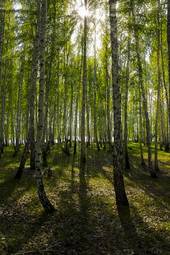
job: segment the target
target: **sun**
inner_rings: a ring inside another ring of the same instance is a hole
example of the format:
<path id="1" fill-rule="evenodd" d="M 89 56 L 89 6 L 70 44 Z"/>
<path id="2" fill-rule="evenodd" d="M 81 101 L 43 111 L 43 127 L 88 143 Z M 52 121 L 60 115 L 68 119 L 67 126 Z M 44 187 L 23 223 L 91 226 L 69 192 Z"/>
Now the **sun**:
<path id="1" fill-rule="evenodd" d="M 85 17 L 89 16 L 89 13 L 88 8 L 87 10 L 84 6 L 80 6 L 82 7 L 79 7 L 77 11 L 80 17 L 84 18 Z"/>
<path id="2" fill-rule="evenodd" d="M 89 12 L 83 5 L 81 8 L 80 6 L 78 10 L 77 10 L 80 17 L 84 18 L 85 17 L 89 16 Z"/>
<path id="3" fill-rule="evenodd" d="M 19 3 L 15 3 L 14 6 L 14 10 L 21 10 L 22 9 L 22 5 Z"/>

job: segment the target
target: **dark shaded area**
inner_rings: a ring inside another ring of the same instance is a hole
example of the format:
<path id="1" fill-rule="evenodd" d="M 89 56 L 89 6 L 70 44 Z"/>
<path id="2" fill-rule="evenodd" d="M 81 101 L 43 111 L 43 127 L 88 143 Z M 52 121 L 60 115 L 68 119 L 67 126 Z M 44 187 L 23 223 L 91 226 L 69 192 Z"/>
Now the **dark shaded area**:
<path id="1" fill-rule="evenodd" d="M 2 170 L 1 175 L 4 171 L 4 182 L 0 184 L 1 202 L 3 201 L 3 211 L 0 216 L 0 226 L 2 233 L 6 236 L 9 254 L 14 254 L 18 252 L 27 251 L 31 254 L 85 254 L 89 255 L 104 254 L 120 254 L 124 255 L 133 254 L 159 254 L 168 255 L 170 248 L 168 240 L 169 231 L 162 233 L 157 230 L 151 228 L 147 222 L 145 222 L 135 205 L 131 204 L 130 212 L 126 207 L 119 209 L 119 218 L 114 206 L 108 199 L 112 199 L 113 189 L 105 191 L 104 187 L 96 187 L 96 190 L 91 188 L 90 181 L 94 179 L 99 180 L 103 178 L 113 184 L 113 175 L 111 167 L 112 163 L 112 155 L 102 151 L 92 150 L 89 147 L 87 165 L 81 165 L 78 171 L 79 163 L 79 154 L 69 158 L 64 157 L 63 153 L 56 153 L 55 148 L 51 155 L 53 161 L 49 163 L 57 167 L 53 169 L 53 174 L 51 178 L 46 180 L 46 184 L 52 191 L 55 186 L 55 192 L 53 199 L 56 203 L 57 212 L 49 216 L 41 211 L 37 212 L 34 208 L 41 208 L 36 195 L 34 179 L 32 174 L 28 174 L 30 170 L 25 170 L 22 180 L 17 184 L 13 179 L 13 170 Z M 155 207 L 160 208 L 169 207 L 169 199 L 164 195 L 168 193 L 169 176 L 162 174 L 159 179 L 155 180 L 151 179 L 148 173 L 140 169 L 138 159 L 132 154 L 130 158 L 131 167 L 131 171 L 127 173 L 126 177 L 131 188 L 138 186 L 140 189 L 145 191 L 149 196 L 154 198 Z M 19 199 L 25 194 L 29 194 L 30 189 L 34 190 L 35 195 L 23 204 L 18 204 Z M 5 175 L 5 171 L 9 173 Z"/>

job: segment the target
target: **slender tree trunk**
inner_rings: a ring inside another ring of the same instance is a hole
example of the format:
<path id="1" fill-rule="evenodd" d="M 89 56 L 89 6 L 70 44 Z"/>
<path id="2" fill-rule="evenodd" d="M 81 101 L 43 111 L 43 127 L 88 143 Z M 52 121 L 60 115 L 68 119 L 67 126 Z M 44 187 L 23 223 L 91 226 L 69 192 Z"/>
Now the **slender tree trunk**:
<path id="1" fill-rule="evenodd" d="M 67 113 L 68 109 L 67 105 L 68 97 L 68 67 L 69 57 L 69 53 L 67 47 L 68 49 L 67 44 L 64 50 L 64 67 L 65 71 L 64 76 L 64 105 L 63 122 L 63 130 L 64 142 L 64 146 L 63 150 L 66 154 L 67 155 L 69 156 L 70 154 L 70 152 L 68 144 L 68 128 Z"/>
<path id="2" fill-rule="evenodd" d="M 125 95 L 124 112 L 124 155 L 125 169 L 130 169 L 129 157 L 128 152 L 128 125 L 127 121 L 128 117 L 128 100 L 129 84 L 129 75 L 130 69 L 129 71 L 130 59 L 130 44 L 131 44 L 130 40 L 130 36 L 128 34 L 128 38 L 127 57 L 126 76 L 125 87 Z"/>
<path id="3" fill-rule="evenodd" d="M 111 125 L 110 110 L 111 110 L 110 107 L 110 80 L 108 68 L 109 63 L 108 62 L 108 44 L 106 41 L 105 57 L 105 69 L 106 85 L 106 116 L 107 122 L 106 120 L 107 130 L 107 138 L 109 145 L 110 149 L 111 147 L 111 142 L 112 144 L 111 137 Z"/>
<path id="4" fill-rule="evenodd" d="M 49 141 L 49 133 L 48 126 L 49 110 L 49 96 L 50 90 L 51 74 L 52 60 L 50 60 L 49 67 L 48 79 L 46 80 L 45 93 L 45 107 L 44 122 L 44 126 L 43 139 L 46 143 L 46 147 L 48 147 L 48 145 L 47 145 Z M 47 149 L 45 148 L 44 148 L 45 150 Z"/>
<path id="5" fill-rule="evenodd" d="M 65 45 L 64 52 L 64 78 L 63 76 L 64 82 L 64 102 L 63 117 L 63 136 L 64 140 L 66 140 L 67 128 L 67 120 L 66 116 L 67 112 L 67 69 L 66 71 L 67 67 L 67 63 L 68 63 L 66 55 L 67 55 L 67 51 L 66 53 L 67 48 Z"/>
<path id="6" fill-rule="evenodd" d="M 44 146 L 44 154 L 47 158 L 47 153 L 50 148 L 50 134 L 48 129 L 49 109 L 49 97 L 51 88 L 52 78 L 52 66 L 54 59 L 55 55 L 54 54 L 55 50 L 55 46 L 56 40 L 55 41 L 56 35 L 56 12 L 55 3 L 53 3 L 54 15 L 53 13 L 52 19 L 53 21 L 52 26 L 51 43 L 49 59 L 47 75 L 45 90 L 45 110 L 44 123 L 44 127 L 43 138 L 45 142 L 46 140 L 46 146 Z"/>
<path id="7" fill-rule="evenodd" d="M 112 59 L 112 73 L 113 95 L 113 99 L 114 121 L 114 154 L 113 158 L 114 168 L 114 186 L 115 190 L 117 207 L 119 212 L 120 213 L 122 206 L 130 207 L 129 206 L 129 205 L 125 190 L 123 175 L 122 173 L 123 167 L 122 160 L 123 162 L 122 155 L 122 136 L 121 115 L 121 95 L 119 79 L 118 53 L 118 49 L 117 28 L 116 5 L 117 1 L 115 0 L 109 0 L 110 14 L 111 39 Z"/>
<path id="8" fill-rule="evenodd" d="M 50 202 L 46 194 L 44 187 L 42 173 L 42 155 L 43 139 L 44 117 L 44 98 L 45 76 L 45 38 L 46 30 L 47 8 L 47 0 L 41 0 L 40 3 L 40 18 L 38 26 L 39 28 L 39 53 L 40 71 L 39 92 L 38 113 L 37 135 L 37 137 L 35 149 L 35 156 L 36 176 L 37 188 L 39 199 L 42 205 L 46 212 L 50 212 L 54 211 L 54 207 L 53 206 Z"/>
<path id="9" fill-rule="evenodd" d="M 61 138 L 60 129 L 60 105 L 59 90 L 60 78 L 59 74 L 60 68 L 60 62 L 59 60 L 60 56 L 59 51 L 57 57 L 58 55 L 57 71 L 58 69 L 57 75 L 57 79 L 56 94 L 57 99 L 56 101 L 57 117 L 56 115 L 57 123 L 57 140 L 59 144 Z"/>
<path id="10" fill-rule="evenodd" d="M 6 124 L 4 129 L 5 131 L 5 137 L 4 142 L 5 140 L 5 146 L 9 146 L 9 127 L 10 115 L 10 111 L 7 111 L 6 116 L 6 121 L 5 119 Z"/>
<path id="11" fill-rule="evenodd" d="M 2 75 L 3 70 L 2 66 L 3 66 L 2 62 L 3 48 L 4 32 L 5 26 L 5 12 L 4 5 L 5 1 L 1 0 L 3 1 L 0 4 L 0 9 L 1 7 L 0 14 L 0 84 L 1 102 L 1 110 L 0 127 L 0 157 L 3 152 L 4 140 L 4 113 L 5 101 L 4 84 L 4 77 Z"/>
<path id="12" fill-rule="evenodd" d="M 57 66 L 56 75 L 55 88 L 54 92 L 55 98 L 53 109 L 53 146 L 55 143 L 56 139 L 56 137 L 59 142 L 60 132 L 60 123 L 59 106 L 59 91 L 60 75 L 60 53 L 58 49 L 57 51 Z"/>
<path id="13" fill-rule="evenodd" d="M 4 33 L 5 23 L 5 12 L 4 5 L 5 1 L 3 0 L 1 0 L 0 7 L 0 71 L 2 67 L 2 62 L 3 46 Z"/>
<path id="14" fill-rule="evenodd" d="M 28 111 L 29 109 L 28 116 L 29 114 L 28 122 L 29 120 L 28 127 L 28 132 L 26 142 L 23 153 L 21 157 L 20 164 L 17 172 L 15 177 L 16 179 L 20 179 L 22 175 L 28 155 L 29 149 L 31 150 L 30 157 L 30 167 L 31 169 L 35 169 L 35 132 L 35 117 L 34 119 L 35 111 L 35 106 L 36 88 L 37 76 L 38 68 L 39 48 L 39 31 L 37 26 L 36 28 L 36 35 L 34 39 L 32 57 L 31 69 L 30 76 L 28 80 L 30 87 L 28 94 Z M 39 23 L 39 17 L 37 17 L 37 23 Z M 39 3 L 37 3 L 37 6 L 39 6 Z"/>
<path id="15" fill-rule="evenodd" d="M 87 117 L 87 147 L 91 146 L 90 145 L 90 99 L 89 101 L 90 95 L 90 84 L 88 84 L 87 92 L 86 103 Z"/>
<path id="16" fill-rule="evenodd" d="M 155 178 L 156 177 L 156 173 L 152 166 L 152 160 L 151 141 L 151 130 L 149 117 L 148 110 L 148 106 L 147 99 L 144 86 L 143 77 L 143 70 L 140 53 L 139 40 L 139 34 L 138 29 L 136 25 L 136 22 L 134 10 L 134 5 L 132 0 L 131 1 L 131 7 L 132 17 L 134 29 L 135 44 L 137 57 L 137 64 L 138 68 L 139 82 L 141 90 L 142 95 L 144 112 L 145 116 L 146 132 L 146 139 L 148 151 L 148 167 L 151 177 Z"/>
<path id="17" fill-rule="evenodd" d="M 94 131 L 94 139 L 97 149 L 100 150 L 100 148 L 98 138 L 97 121 L 97 104 L 96 100 L 97 101 L 96 97 L 97 85 L 97 68 L 96 49 L 96 24 L 94 25 L 95 27 L 95 32 L 94 49 L 94 77 L 93 86 L 94 84 L 93 88 L 94 104 Z"/>
<path id="18" fill-rule="evenodd" d="M 36 92 L 36 87 L 37 77 L 38 67 L 39 49 L 38 50 L 39 44 L 39 27 L 37 27 L 36 36 L 34 43 L 33 50 L 32 61 L 32 65 L 30 79 L 30 83 L 29 102 L 29 125 L 29 140 L 31 154 L 30 152 L 30 165 L 31 169 L 35 169 L 35 98 L 37 101 Z M 38 16 L 38 23 L 40 22 L 39 19 L 40 19 Z M 37 4 L 38 6 L 38 3 Z"/>
<path id="19" fill-rule="evenodd" d="M 49 61 L 48 66 L 47 78 L 45 84 L 45 104 L 44 121 L 43 136 L 42 141 L 44 142 L 43 151 L 43 166 L 46 167 L 48 166 L 47 160 L 47 156 L 50 150 L 51 141 L 50 143 L 51 130 L 52 121 L 51 115 L 49 118 L 49 97 L 51 88 L 50 83 L 51 85 L 51 72 L 53 60 L 54 45 L 55 41 L 53 37 L 55 31 L 53 31 L 52 38 L 52 44 L 50 53 L 50 57 Z"/>
<path id="20" fill-rule="evenodd" d="M 139 130 L 140 134 L 139 140 L 140 146 L 140 152 L 141 164 L 144 168 L 145 167 L 145 163 L 143 155 L 143 144 L 142 146 L 143 140 L 143 132 L 142 117 L 142 100 L 141 93 L 140 91 L 139 102 L 139 118 L 140 132 Z"/>
<path id="21" fill-rule="evenodd" d="M 157 101 L 156 110 L 155 127 L 155 160 L 154 165 L 155 171 L 157 171 L 159 170 L 158 161 L 158 122 L 160 119 L 160 99 L 161 81 L 161 76 L 160 59 L 160 51 L 161 47 L 160 32 L 160 13 L 159 15 L 160 7 L 160 0 L 157 0 Z"/>
<path id="22" fill-rule="evenodd" d="M 84 19 L 84 28 L 83 45 L 83 73 L 82 90 L 82 97 L 81 114 L 81 157 L 81 163 L 84 163 L 86 160 L 86 154 L 85 137 L 85 121 L 86 103 L 86 96 L 87 78 L 87 16 L 85 16 Z M 85 6 L 86 10 L 87 8 L 87 0 L 84 0 Z"/>
<path id="23" fill-rule="evenodd" d="M 170 0 L 168 0 L 167 17 L 167 36 L 168 52 L 168 67 L 169 81 L 168 92 L 169 100 L 168 115 L 169 125 L 168 140 L 169 148 L 168 148 L 170 151 Z"/>
<path id="24" fill-rule="evenodd" d="M 168 146 L 169 148 L 168 135 L 169 131 L 168 130 L 170 125 L 169 124 L 169 105 L 168 90 L 166 82 L 165 73 L 165 64 L 164 60 L 163 45 L 163 37 L 162 24 L 162 20 L 160 23 L 160 34 L 161 40 L 160 38 L 161 42 L 161 61 L 162 75 L 163 89 L 164 87 L 165 95 L 166 103 L 168 111 L 168 117 L 167 115 L 168 120 L 167 125 L 167 138 L 164 132 L 163 137 L 163 141 L 162 139 L 163 145 L 162 143 L 161 147 L 164 146 L 165 150 L 169 151 L 167 150 L 169 150 Z M 162 123 L 163 117 L 161 113 L 161 124 L 162 128 L 163 122 Z M 162 108 L 161 106 L 161 110 L 163 110 Z M 163 129 L 162 130 L 163 132 Z"/>
<path id="25" fill-rule="evenodd" d="M 79 80 L 81 80 L 82 74 L 82 66 L 83 62 L 82 59 L 83 61 L 82 57 L 79 63 L 78 61 L 78 65 L 77 68 L 79 75 L 78 73 L 78 78 L 76 92 L 75 113 L 75 117 L 74 132 L 74 155 L 76 154 L 77 148 L 77 143 L 78 129 L 78 125 L 77 125 L 79 118 L 78 109 L 79 111 L 79 103 L 80 91 L 80 87 Z"/>
<path id="26" fill-rule="evenodd" d="M 164 105 L 164 101 L 162 97 L 161 96 L 160 105 L 160 118 L 161 124 L 160 122 L 161 126 L 161 136 L 160 149 L 163 150 L 164 145 L 165 147 L 166 142 L 167 138 L 166 140 L 166 136 L 165 132 L 166 134 L 165 127 L 165 118 Z"/>
<path id="27" fill-rule="evenodd" d="M 3 86 L 2 84 L 1 91 L 2 95 L 0 96 L 2 96 L 1 99 L 1 115 L 0 122 L 1 120 L 0 129 L 1 129 L 0 132 L 0 157 L 2 153 L 3 153 L 4 147 L 4 137 L 5 131 L 4 133 L 5 129 L 4 131 L 5 125 L 5 112 L 6 96 L 6 91 L 5 86 L 4 84 L 5 84 L 5 80 L 2 82 L 4 82 Z"/>
<path id="28" fill-rule="evenodd" d="M 21 133 L 20 135 L 21 127 L 21 110 L 22 94 L 22 89 L 24 74 L 24 60 L 25 62 L 23 55 L 21 58 L 21 64 L 19 76 L 18 85 L 18 91 L 17 108 L 16 125 L 16 139 L 15 150 L 14 155 L 16 156 L 18 154 L 19 150 L 20 141 Z"/>
<path id="29" fill-rule="evenodd" d="M 70 125 L 69 129 L 69 133 L 70 147 L 72 147 L 72 129 L 73 115 L 73 84 L 71 81 L 71 94 L 70 109 L 70 117 L 69 115 L 70 119 L 70 122 L 69 127 Z"/>
<path id="30" fill-rule="evenodd" d="M 76 102 L 75 115 L 74 131 L 74 156 L 76 154 L 77 144 L 77 128 L 78 114 L 78 104 L 79 100 L 78 102 L 79 97 L 79 93 L 77 88 Z"/>

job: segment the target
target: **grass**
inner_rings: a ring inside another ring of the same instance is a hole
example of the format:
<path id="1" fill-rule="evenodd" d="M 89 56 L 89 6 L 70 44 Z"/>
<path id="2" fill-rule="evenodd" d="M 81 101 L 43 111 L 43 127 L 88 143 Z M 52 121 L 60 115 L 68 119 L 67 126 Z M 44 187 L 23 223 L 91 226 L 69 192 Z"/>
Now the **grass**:
<path id="1" fill-rule="evenodd" d="M 121 255 L 136 254 L 133 248 L 133 243 L 135 247 L 136 240 L 140 240 L 140 244 L 139 249 L 142 254 L 159 254 L 166 255 L 170 254 L 170 158 L 168 153 L 159 151 L 159 157 L 161 173 L 158 179 L 151 179 L 147 171 L 140 168 L 139 151 L 139 144 L 130 143 L 129 147 L 131 170 L 125 174 L 125 183 L 130 205 L 132 219 L 134 227 L 133 231 L 137 238 L 133 238 L 131 229 L 124 231 L 119 219 L 116 208 L 112 174 L 112 155 L 105 151 L 97 151 L 94 149 L 88 149 L 88 159 L 85 171 L 80 172 L 79 167 L 79 154 L 73 160 L 72 156 L 68 157 L 63 154 L 60 146 L 54 146 L 49 158 L 49 163 L 53 170 L 53 174 L 51 178 L 45 177 L 45 188 L 50 199 L 56 208 L 56 212 L 51 215 L 46 215 L 43 211 L 37 197 L 36 188 L 34 177 L 30 170 L 26 169 L 20 182 L 16 182 L 13 177 L 15 173 L 18 165 L 20 154 L 18 158 L 12 158 L 13 150 L 11 147 L 5 148 L 5 152 L 0 164 L 0 249 L 8 254 L 85 254 L 89 255 L 102 254 L 110 254 Z"/>

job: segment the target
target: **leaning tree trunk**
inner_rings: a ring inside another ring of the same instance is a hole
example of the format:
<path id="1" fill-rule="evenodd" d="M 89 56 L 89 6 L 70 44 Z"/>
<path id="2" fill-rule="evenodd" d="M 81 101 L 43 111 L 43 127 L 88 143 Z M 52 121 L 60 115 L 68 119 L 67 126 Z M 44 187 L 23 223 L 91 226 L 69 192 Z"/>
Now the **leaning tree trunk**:
<path id="1" fill-rule="evenodd" d="M 109 0 L 110 14 L 111 39 L 112 59 L 112 75 L 113 81 L 112 79 L 113 89 L 113 99 L 114 121 L 114 155 L 113 159 L 114 167 L 114 186 L 115 190 L 117 207 L 120 214 L 122 207 L 123 206 L 129 207 L 129 205 L 125 190 L 124 181 L 122 172 L 123 166 L 122 161 L 123 163 L 122 153 L 123 149 L 122 148 L 122 142 L 121 109 L 121 95 L 119 79 L 118 53 L 118 49 L 117 28 L 116 5 L 117 1 L 115 0 Z"/>
<path id="2" fill-rule="evenodd" d="M 39 199 L 42 205 L 46 212 L 52 212 L 54 209 L 53 205 L 50 202 L 47 196 L 44 188 L 42 172 L 42 158 L 43 136 L 44 120 L 43 122 L 44 114 L 44 98 L 45 76 L 45 35 L 46 31 L 47 9 L 47 0 L 41 0 L 40 5 L 40 17 L 38 26 L 39 28 L 39 57 L 40 71 L 39 92 L 38 114 L 37 133 L 37 137 L 35 149 L 35 167 L 36 173 L 35 175 L 37 184 L 37 188 Z"/>

